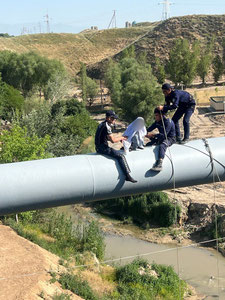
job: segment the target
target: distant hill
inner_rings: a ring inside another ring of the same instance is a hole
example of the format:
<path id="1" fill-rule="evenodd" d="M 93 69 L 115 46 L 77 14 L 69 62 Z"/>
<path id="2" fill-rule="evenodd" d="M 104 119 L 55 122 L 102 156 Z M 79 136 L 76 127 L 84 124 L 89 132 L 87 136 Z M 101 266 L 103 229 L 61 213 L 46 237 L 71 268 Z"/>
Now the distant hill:
<path id="1" fill-rule="evenodd" d="M 31 51 L 35 51 L 40 54 L 49 58 L 54 58 L 59 60 L 64 64 L 71 74 L 76 74 L 79 70 L 81 61 L 87 64 L 91 64 L 96 63 L 114 55 L 122 50 L 122 49 L 142 36 L 154 27 L 154 23 L 146 26 L 118 29 L 114 29 L 95 31 L 90 31 L 86 33 L 72 34 L 41 34 L 25 35 L 8 38 L 0 37 L 0 50 L 8 50 L 20 53 Z"/>
<path id="2" fill-rule="evenodd" d="M 146 50 L 148 61 L 154 63 L 155 57 L 159 57 L 163 63 L 166 59 L 170 50 L 173 46 L 174 40 L 181 37 L 186 38 L 192 42 L 196 40 L 205 42 L 214 36 L 217 38 L 216 52 L 219 52 L 219 45 L 225 35 L 225 15 L 193 15 L 191 16 L 177 17 L 169 19 L 163 22 L 157 22 L 153 23 L 147 22 L 137 23 L 136 27 L 82 32 L 78 34 L 44 34 L 26 35 L 8 38 L 0 37 L 0 50 L 9 50 L 21 53 L 31 50 L 49 58 L 55 58 L 62 61 L 71 74 L 75 75 L 79 70 L 81 61 L 89 65 L 89 73 L 93 76 L 98 77 L 106 62 L 110 57 L 119 58 L 123 49 L 134 43 L 137 54 Z"/>
<path id="3" fill-rule="evenodd" d="M 170 51 L 174 44 L 174 41 L 178 38 L 185 38 L 192 42 L 197 40 L 204 43 L 208 41 L 213 37 L 217 38 L 215 50 L 217 52 L 221 51 L 219 45 L 221 44 L 222 40 L 225 36 L 225 15 L 193 15 L 191 16 L 177 17 L 171 18 L 163 22 L 156 24 L 152 30 L 147 33 L 144 37 L 133 43 L 135 47 L 137 54 L 143 51 L 147 52 L 147 58 L 149 63 L 154 64 L 155 58 L 159 57 L 162 63 L 167 59 Z M 93 65 L 89 67 L 89 71 L 91 75 L 99 74 L 104 68 L 106 61 L 105 59 L 101 62 Z M 114 57 L 116 59 L 120 58 L 121 53 L 117 53 Z M 147 24 L 145 23 L 139 23 L 142 24 Z"/>

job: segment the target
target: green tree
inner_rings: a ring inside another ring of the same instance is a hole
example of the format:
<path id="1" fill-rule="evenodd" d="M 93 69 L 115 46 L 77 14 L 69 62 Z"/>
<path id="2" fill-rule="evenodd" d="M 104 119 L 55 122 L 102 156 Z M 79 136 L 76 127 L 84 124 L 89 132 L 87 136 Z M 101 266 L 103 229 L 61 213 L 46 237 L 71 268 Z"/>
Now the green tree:
<path id="1" fill-rule="evenodd" d="M 2 81 L 0 76 L 0 114 L 3 119 L 11 121 L 13 117 L 14 114 L 18 112 L 21 113 L 24 105 L 24 100 L 23 96 L 21 96 L 20 92 L 11 86 L 3 82 Z"/>
<path id="2" fill-rule="evenodd" d="M 225 70 L 225 38 L 223 38 L 222 41 L 222 61 L 224 68 L 224 72 Z"/>
<path id="3" fill-rule="evenodd" d="M 118 63 L 110 62 L 106 74 L 106 83 L 110 91 L 111 98 L 114 105 L 124 119 L 129 122 L 132 121 L 139 116 L 142 116 L 147 122 L 151 121 L 153 108 L 163 100 L 162 93 L 160 87 L 158 86 L 156 78 L 153 76 L 151 66 L 147 64 L 143 65 L 139 64 L 137 60 L 133 58 L 124 58 Z"/>
<path id="4" fill-rule="evenodd" d="M 0 163 L 8 163 L 24 161 L 31 160 L 42 159 L 50 156 L 49 155 L 46 150 L 47 149 L 47 145 L 49 141 L 49 136 L 45 136 L 44 138 L 40 138 L 35 135 L 31 137 L 28 136 L 26 128 L 22 128 L 15 124 L 10 131 L 3 131 L 0 137 L 1 148 L 0 151 Z"/>
<path id="5" fill-rule="evenodd" d="M 86 88 L 87 95 L 87 102 L 88 100 L 90 107 L 93 104 L 95 96 L 96 97 L 98 93 L 98 86 L 95 80 L 91 79 L 92 78 L 87 77 L 87 82 L 86 80 L 87 86 L 86 85 L 87 89 Z"/>
<path id="6" fill-rule="evenodd" d="M 194 43 L 191 48 L 188 40 L 184 39 L 179 39 L 175 41 L 175 44 L 169 54 L 169 59 L 166 66 L 166 72 L 168 75 L 170 80 L 174 82 L 176 86 L 180 83 L 182 83 L 186 86 L 190 85 L 196 77 L 199 52 L 199 47 L 198 43 Z"/>
<path id="7" fill-rule="evenodd" d="M 21 91 L 25 97 L 29 96 L 32 91 L 38 89 L 41 95 L 42 90 L 55 73 L 63 74 L 65 73 L 65 69 L 61 62 L 55 60 L 51 60 L 44 58 L 33 52 L 19 54 L 8 51 L 0 51 L 0 71 L 2 74 L 2 80 L 8 84 Z"/>
<path id="8" fill-rule="evenodd" d="M 138 54 L 137 59 L 138 63 L 141 65 L 146 65 L 147 63 L 147 52 L 146 51 L 142 51 Z"/>
<path id="9" fill-rule="evenodd" d="M 224 72 L 224 68 L 222 59 L 221 59 L 220 55 L 216 55 L 213 60 L 213 65 L 212 63 L 213 71 L 213 75 L 215 83 L 217 83 L 220 79 Z"/>
<path id="10" fill-rule="evenodd" d="M 136 58 L 135 47 L 136 46 L 132 45 L 128 47 L 122 51 L 121 59 L 128 58 Z"/>
<path id="11" fill-rule="evenodd" d="M 67 99 L 69 100 L 58 101 L 53 104 L 48 104 L 46 103 L 40 106 L 38 110 L 33 110 L 28 114 L 23 116 L 19 121 L 19 125 L 27 127 L 29 136 L 37 135 L 39 137 L 43 138 L 47 133 L 51 138 L 48 144 L 48 151 L 55 156 L 63 156 L 76 154 L 79 150 L 84 140 L 90 136 L 94 136 L 97 124 L 90 116 L 83 103 L 81 103 L 75 99 Z"/>
<path id="12" fill-rule="evenodd" d="M 198 75 L 201 79 L 203 84 L 205 84 L 205 79 L 209 72 L 212 62 L 213 58 L 212 51 L 212 42 L 210 42 L 210 43 L 203 47 L 201 47 L 200 55 L 197 67 L 197 73 Z"/>
<path id="13" fill-rule="evenodd" d="M 89 226 L 84 227 L 84 231 L 83 235 L 84 245 L 83 250 L 91 251 L 96 254 L 97 258 L 102 259 L 104 258 L 105 247 L 104 240 L 102 233 L 99 226 L 97 222 L 93 221 L 88 225 Z"/>
<path id="14" fill-rule="evenodd" d="M 110 60 L 106 70 L 105 77 L 105 81 L 106 85 L 108 88 L 110 93 L 111 99 L 115 107 L 119 107 L 120 103 L 122 86 L 121 81 L 121 71 L 120 64 L 118 63 L 116 63 L 111 60 Z"/>
<path id="15" fill-rule="evenodd" d="M 162 65 L 162 63 L 159 58 L 156 58 L 154 71 L 154 75 L 155 75 L 159 83 L 162 84 L 164 83 L 166 78 L 166 74 L 164 65 Z"/>
<path id="16" fill-rule="evenodd" d="M 59 72 L 53 72 L 52 76 L 51 76 L 47 82 L 46 86 L 44 88 L 44 93 L 45 99 L 49 100 L 52 102 L 54 102 L 65 99 L 67 97 L 68 97 L 70 86 L 70 81 L 68 77 L 65 73 Z"/>
<path id="17" fill-rule="evenodd" d="M 82 98 L 85 103 L 86 103 L 87 99 L 87 76 L 86 65 L 83 63 L 81 63 L 80 76 L 81 88 L 82 94 Z"/>

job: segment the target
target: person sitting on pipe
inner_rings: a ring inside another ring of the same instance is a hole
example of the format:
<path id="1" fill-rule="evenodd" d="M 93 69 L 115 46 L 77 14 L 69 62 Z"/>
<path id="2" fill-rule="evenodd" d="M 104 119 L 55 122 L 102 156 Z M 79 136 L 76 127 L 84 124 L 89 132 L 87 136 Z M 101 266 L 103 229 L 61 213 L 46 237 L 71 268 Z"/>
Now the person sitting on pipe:
<path id="1" fill-rule="evenodd" d="M 166 83 L 162 85 L 162 91 L 165 96 L 165 99 L 166 105 L 157 107 L 164 112 L 162 113 L 166 113 L 170 110 L 172 110 L 177 109 L 172 118 L 173 121 L 175 125 L 176 133 L 176 141 L 181 144 L 185 144 L 189 140 L 190 130 L 190 119 L 194 111 L 196 103 L 192 95 L 191 96 L 188 92 L 181 90 L 176 90 L 172 88 L 170 84 Z M 184 116 L 183 120 L 184 132 L 184 137 L 182 141 L 180 132 L 179 121 L 182 117 L 183 116 Z"/>
<path id="2" fill-rule="evenodd" d="M 123 140 L 123 144 L 124 152 L 125 155 L 129 153 L 129 151 L 134 150 L 140 149 L 144 149 L 144 138 L 147 133 L 147 132 L 144 119 L 141 117 L 139 117 L 130 124 L 129 125 L 123 135 L 125 138 L 126 136 L 126 140 Z"/>
<path id="3" fill-rule="evenodd" d="M 115 137 L 112 133 L 112 129 L 114 126 L 115 122 L 118 117 L 114 111 L 110 110 L 106 112 L 106 119 L 98 126 L 95 137 L 95 142 L 96 152 L 102 154 L 107 155 L 109 156 L 117 159 L 122 170 L 125 176 L 125 180 L 134 183 L 138 182 L 130 176 L 130 170 L 128 164 L 124 155 L 119 151 L 112 148 L 108 146 L 108 141 L 112 142 L 113 143 L 121 142 L 127 139 L 125 138 L 127 137 Z"/>
<path id="4" fill-rule="evenodd" d="M 156 108 L 154 111 L 154 115 L 155 121 L 147 130 L 148 134 L 145 136 L 147 137 L 152 141 L 146 145 L 159 145 L 158 159 L 157 159 L 155 164 L 154 165 L 151 169 L 153 171 L 159 172 L 162 170 L 162 166 L 163 160 L 164 159 L 167 148 L 169 147 L 176 142 L 176 138 L 175 127 L 174 122 L 170 119 L 165 117 L 163 112 Z M 158 129 L 159 133 L 157 135 L 151 132 L 156 129 Z"/>

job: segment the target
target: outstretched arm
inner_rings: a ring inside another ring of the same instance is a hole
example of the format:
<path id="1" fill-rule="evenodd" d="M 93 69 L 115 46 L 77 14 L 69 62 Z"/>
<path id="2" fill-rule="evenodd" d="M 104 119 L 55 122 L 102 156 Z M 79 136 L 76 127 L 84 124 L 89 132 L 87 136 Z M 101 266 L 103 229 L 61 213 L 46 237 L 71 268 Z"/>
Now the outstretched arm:
<path id="1" fill-rule="evenodd" d="M 127 140 L 127 137 L 121 136 L 114 136 L 113 134 L 109 134 L 111 135 L 108 135 L 108 140 L 113 143 L 122 142 L 123 140 Z"/>
<path id="2" fill-rule="evenodd" d="M 147 129 L 147 133 L 146 137 L 151 138 L 152 138 L 156 135 L 154 133 L 150 133 L 155 129 L 156 129 L 156 124 L 154 123 Z"/>

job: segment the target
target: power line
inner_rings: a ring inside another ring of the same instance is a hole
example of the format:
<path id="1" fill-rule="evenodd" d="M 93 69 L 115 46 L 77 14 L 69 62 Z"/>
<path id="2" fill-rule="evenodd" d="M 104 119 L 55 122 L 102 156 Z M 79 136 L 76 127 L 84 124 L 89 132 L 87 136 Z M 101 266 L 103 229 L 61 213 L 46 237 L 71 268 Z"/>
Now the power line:
<path id="1" fill-rule="evenodd" d="M 47 33 L 50 33 L 50 24 L 48 12 L 47 13 L 44 17 L 45 21 L 44 21 L 46 24 Z"/>
<path id="2" fill-rule="evenodd" d="M 113 15 L 110 22 L 108 26 L 108 30 L 110 28 L 116 28 L 117 24 L 116 23 L 116 10 L 113 10 Z"/>
<path id="3" fill-rule="evenodd" d="M 145 253 L 133 255 L 131 256 L 126 256 L 118 258 L 105 260 L 104 261 L 100 261 L 99 264 L 100 265 L 117 262 L 119 261 L 133 259 L 148 256 L 157 254 L 164 253 L 176 250 L 176 247 L 172 248 L 170 248 L 162 250 Z M 17 278 L 29 277 L 39 275 L 45 274 L 47 272 L 34 272 L 36 273 L 31 273 L 19 274 L 14 276 L 8 277 L 0 277 L 0 281 L 7 280 L 9 280 Z M 195 247 L 201 245 L 214 242 L 221 241 L 225 240 L 225 237 L 220 237 L 222 238 L 213 239 L 192 244 L 180 247 L 178 247 L 179 250 L 186 249 L 191 247 Z M 98 263 L 97 262 L 86 264 L 74 266 L 73 269 L 81 268 L 85 268 L 96 265 Z"/>
<path id="4" fill-rule="evenodd" d="M 158 3 L 163 5 L 162 20 L 168 20 L 166 19 L 170 18 L 170 6 L 174 3 L 172 3 L 168 0 L 163 0 L 165 1 Z"/>

